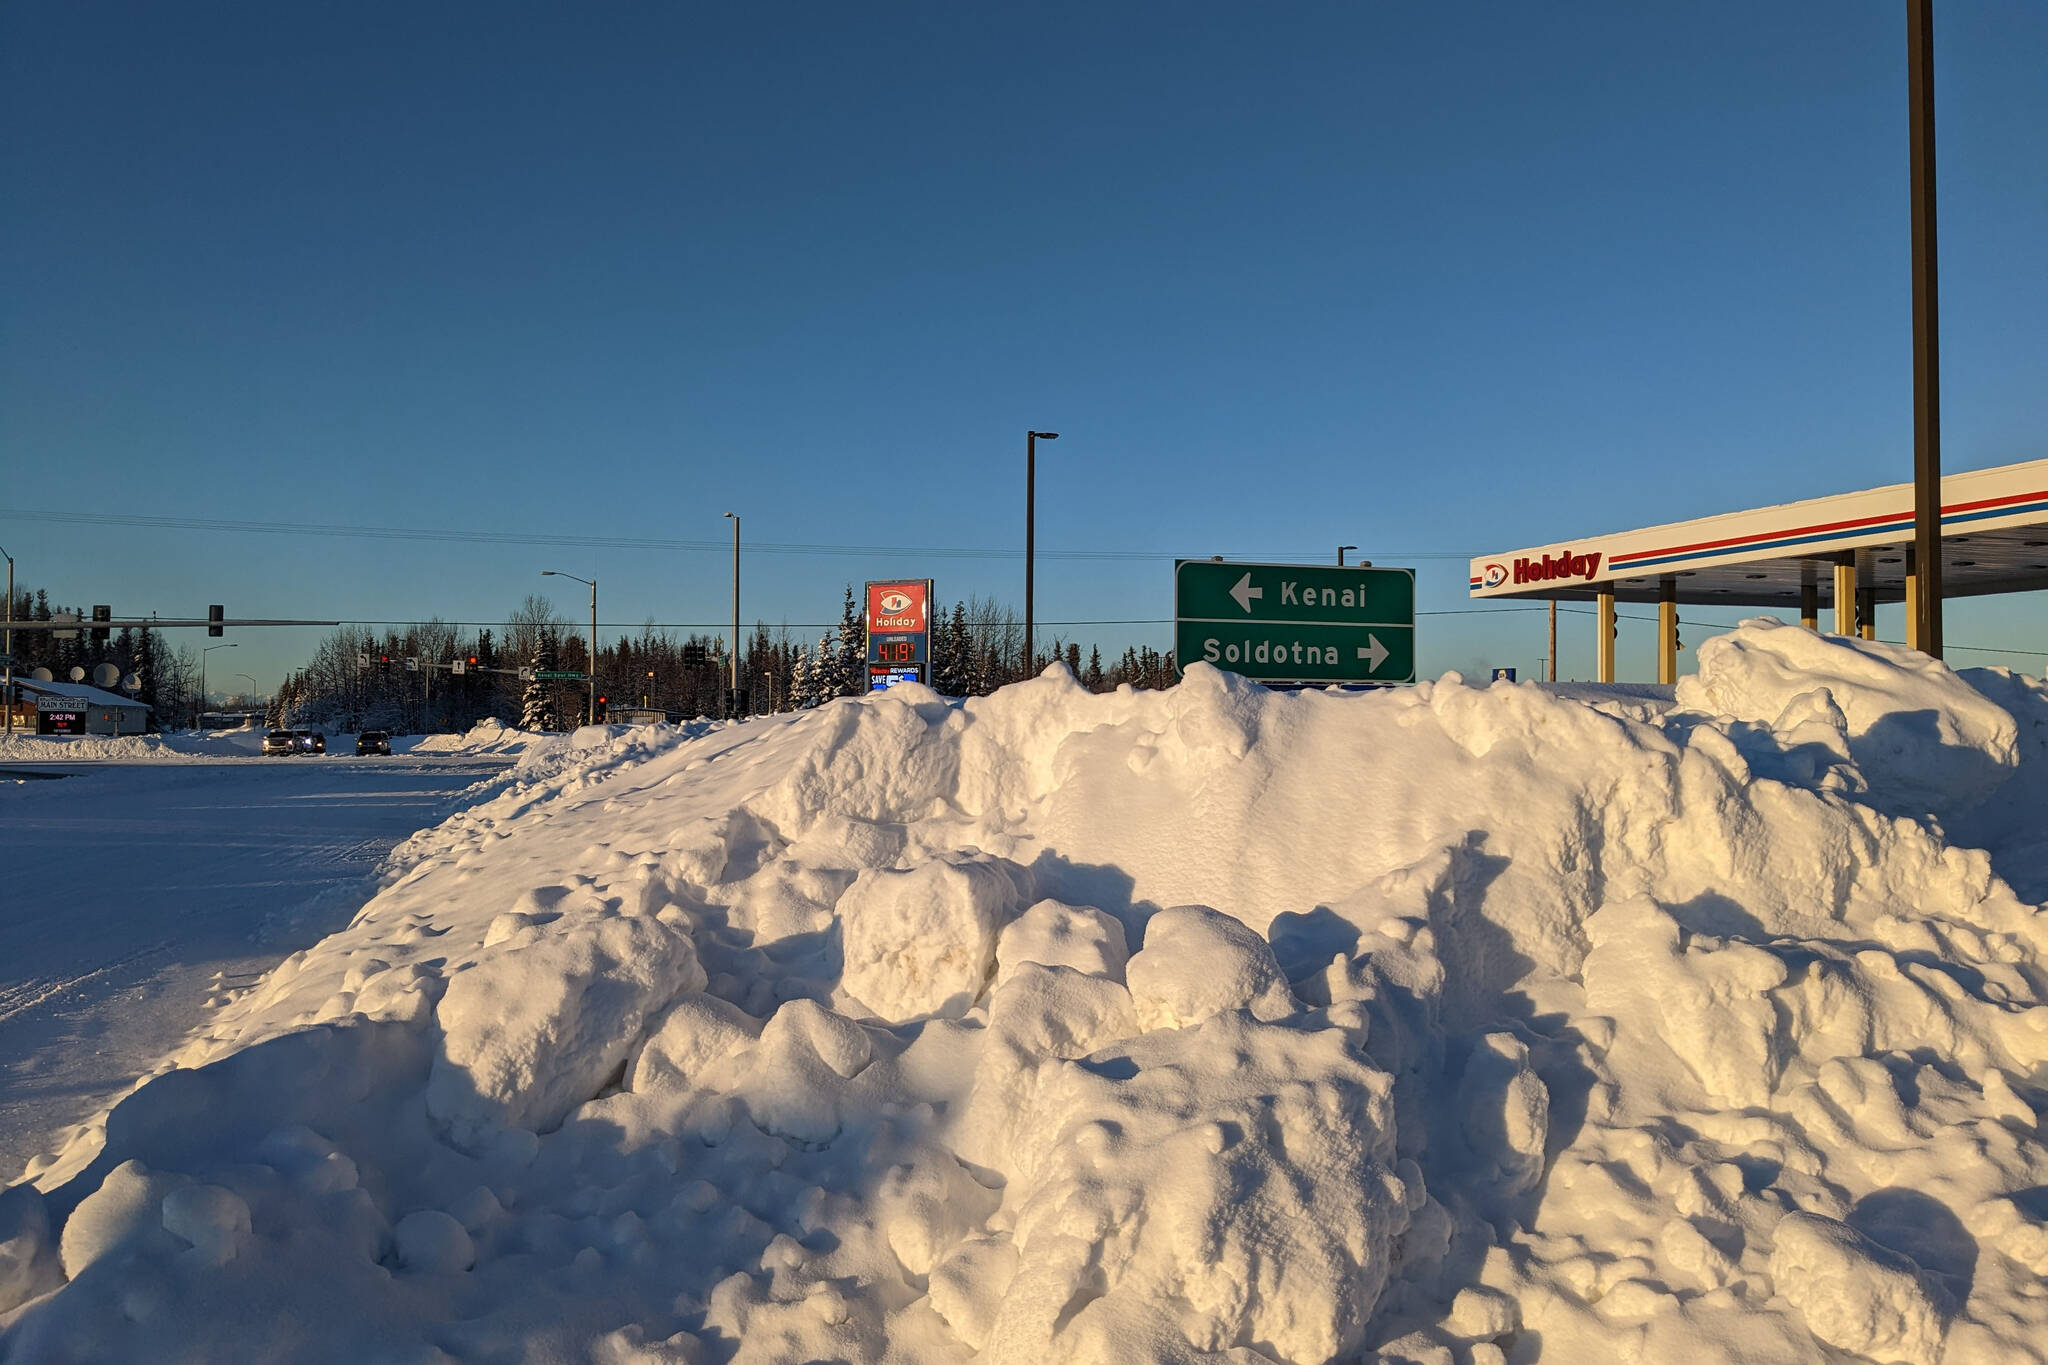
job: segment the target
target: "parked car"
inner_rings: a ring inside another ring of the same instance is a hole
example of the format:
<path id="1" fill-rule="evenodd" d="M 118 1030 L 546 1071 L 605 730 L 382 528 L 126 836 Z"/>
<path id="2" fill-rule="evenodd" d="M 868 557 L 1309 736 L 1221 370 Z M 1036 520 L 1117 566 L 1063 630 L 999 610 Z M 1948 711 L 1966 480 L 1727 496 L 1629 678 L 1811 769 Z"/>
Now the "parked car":
<path id="1" fill-rule="evenodd" d="M 389 733 L 382 731 L 371 730 L 360 733 L 356 744 L 356 752 L 358 756 L 375 754 L 390 755 L 391 751 Z"/>
<path id="2" fill-rule="evenodd" d="M 293 731 L 281 729 L 272 729 L 265 734 L 261 744 L 261 753 L 265 756 L 289 756 L 297 751 L 297 740 Z"/>
<path id="3" fill-rule="evenodd" d="M 326 754 L 325 736 L 316 731 L 301 730 L 293 732 L 298 753 Z"/>

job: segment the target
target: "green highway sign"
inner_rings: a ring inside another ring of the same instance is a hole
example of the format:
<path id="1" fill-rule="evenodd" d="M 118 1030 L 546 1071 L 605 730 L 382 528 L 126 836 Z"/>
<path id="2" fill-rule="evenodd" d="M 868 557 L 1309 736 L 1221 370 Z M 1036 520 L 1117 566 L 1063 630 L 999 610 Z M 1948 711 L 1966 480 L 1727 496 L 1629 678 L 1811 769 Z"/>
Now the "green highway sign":
<path id="1" fill-rule="evenodd" d="M 586 674 L 574 671 L 538 671 L 534 676 L 541 680 L 582 680 L 586 679 Z"/>
<path id="2" fill-rule="evenodd" d="M 1415 680 L 1414 570 L 1404 569 L 1229 563 L 1207 560 L 1179 560 L 1175 566 L 1176 665 L 1182 672 L 1192 662 L 1203 662 L 1264 682 L 1411 682 Z"/>

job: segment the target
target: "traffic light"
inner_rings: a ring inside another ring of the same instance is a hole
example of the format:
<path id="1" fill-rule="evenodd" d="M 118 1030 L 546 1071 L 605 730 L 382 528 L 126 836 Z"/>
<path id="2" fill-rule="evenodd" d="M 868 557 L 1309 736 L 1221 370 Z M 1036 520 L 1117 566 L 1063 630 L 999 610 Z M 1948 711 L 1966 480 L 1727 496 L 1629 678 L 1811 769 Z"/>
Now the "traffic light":
<path id="1" fill-rule="evenodd" d="M 219 604 L 213 604 L 208 607 L 208 616 L 209 624 L 207 633 L 211 637 L 218 637 L 224 634 L 222 623 L 224 619 L 224 607 Z"/>
<path id="2" fill-rule="evenodd" d="M 111 620 L 111 606 L 101 604 L 92 606 L 92 621 L 97 622 L 107 622 Z M 98 644 L 106 644 L 110 638 L 110 627 L 96 626 L 90 632 L 91 642 Z"/>
<path id="3" fill-rule="evenodd" d="M 380 671 L 389 672 L 391 665 L 391 656 L 387 653 L 380 655 L 379 660 Z"/>
<path id="4" fill-rule="evenodd" d="M 472 653 L 467 658 L 467 666 L 473 669 L 479 666 L 479 655 Z"/>

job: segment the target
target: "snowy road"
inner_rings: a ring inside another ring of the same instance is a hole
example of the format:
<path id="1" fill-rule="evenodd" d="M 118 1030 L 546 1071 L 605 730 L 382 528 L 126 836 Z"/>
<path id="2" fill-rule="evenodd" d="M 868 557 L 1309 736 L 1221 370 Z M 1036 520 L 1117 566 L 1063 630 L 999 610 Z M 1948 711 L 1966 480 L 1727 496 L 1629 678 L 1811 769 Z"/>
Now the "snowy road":
<path id="1" fill-rule="evenodd" d="M 7 765 L 0 777 L 0 1068 L 0 1186 L 11 1180 L 59 1131 L 100 1111 L 176 1043 L 204 1013 L 217 976 L 227 985 L 248 984 L 279 959 L 345 923 L 373 889 L 369 879 L 391 847 L 443 817 L 462 789 L 507 765 L 509 758 L 468 756 L 359 759 L 337 755 L 319 759 Z M 28 774 L 67 774 L 60 780 L 21 780 Z"/>

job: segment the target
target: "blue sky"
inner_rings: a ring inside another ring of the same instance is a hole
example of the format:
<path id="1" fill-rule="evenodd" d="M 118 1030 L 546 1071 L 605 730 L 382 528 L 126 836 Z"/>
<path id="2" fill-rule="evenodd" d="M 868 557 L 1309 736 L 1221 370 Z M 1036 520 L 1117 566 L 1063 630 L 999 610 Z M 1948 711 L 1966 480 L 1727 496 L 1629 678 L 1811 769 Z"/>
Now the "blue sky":
<path id="1" fill-rule="evenodd" d="M 934 556 L 933 546 L 1021 555 L 1023 432 L 1060 430 L 1039 461 L 1041 550 L 1155 552 L 1162 558 L 1041 561 L 1042 621 L 1168 618 L 1172 554 L 1327 557 L 1339 542 L 1420 570 L 1424 610 L 1465 607 L 1461 555 L 1909 479 L 1911 427 L 1903 5 L 1815 4 L 1122 5 L 10 5 L 0 9 L 0 270 L 0 537 L 26 581 L 122 612 L 499 620 L 553 568 L 600 578 L 605 621 L 720 621 L 730 610 L 725 553 L 74 525 L 20 516 L 34 510 L 721 543 L 737 510 L 748 541 L 898 547 L 886 555 L 749 554 L 745 617 L 805 624 L 833 617 L 845 581 L 905 572 L 1021 603 L 1021 557 Z M 2028 0 L 1943 5 L 1938 32 L 1945 459 L 1956 470 L 2048 456 L 2048 8 Z M 1537 663 L 1541 614 L 1428 617 L 1422 670 Z M 1949 639 L 2048 650 L 2048 608 L 2037 597 L 1952 607 Z M 234 662 L 269 686 L 322 632 L 242 632 Z M 1062 629 L 1086 641 L 1167 643 L 1163 624 Z M 1624 676 L 1652 673 L 1648 628 L 1623 631 Z M 1591 629 L 1567 619 L 1564 671 L 1591 670 Z M 574 618 L 583 589 L 550 594 Z"/>

